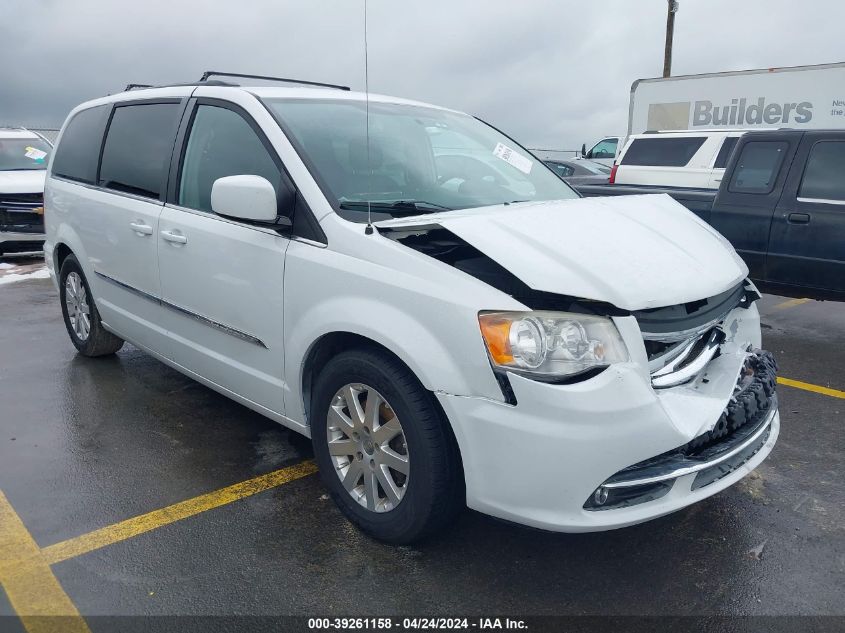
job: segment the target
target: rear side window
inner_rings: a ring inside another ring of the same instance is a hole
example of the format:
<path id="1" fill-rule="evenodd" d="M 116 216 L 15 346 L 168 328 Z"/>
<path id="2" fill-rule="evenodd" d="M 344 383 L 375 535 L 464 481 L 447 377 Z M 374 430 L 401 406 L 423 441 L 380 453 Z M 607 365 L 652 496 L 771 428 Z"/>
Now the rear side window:
<path id="1" fill-rule="evenodd" d="M 97 166 L 104 129 L 106 124 L 110 106 L 103 105 L 77 112 L 67 125 L 55 154 L 52 165 L 52 175 L 89 184 L 95 184 Z"/>
<path id="2" fill-rule="evenodd" d="M 723 142 L 713 167 L 719 169 L 724 169 L 731 154 L 736 145 L 739 137 L 726 137 Z"/>
<path id="3" fill-rule="evenodd" d="M 632 142 L 621 161 L 620 165 L 654 166 L 677 167 L 685 166 L 705 142 L 705 137 L 685 137 L 683 138 L 647 138 L 637 139 Z"/>
<path id="4" fill-rule="evenodd" d="M 729 191 L 738 193 L 767 194 L 771 192 L 788 146 L 786 142 L 778 141 L 754 141 L 746 144 L 742 149 L 729 185 Z"/>
<path id="5" fill-rule="evenodd" d="M 824 141 L 816 143 L 812 148 L 807 163 L 799 191 L 798 197 L 811 199 L 845 201 L 845 156 L 845 142 L 837 141 Z"/>
<path id="6" fill-rule="evenodd" d="M 99 179 L 100 185 L 110 189 L 156 199 L 160 198 L 164 183 L 165 174 L 170 160 L 181 107 L 179 103 L 151 103 L 116 107 L 108 130 L 104 147 Z"/>

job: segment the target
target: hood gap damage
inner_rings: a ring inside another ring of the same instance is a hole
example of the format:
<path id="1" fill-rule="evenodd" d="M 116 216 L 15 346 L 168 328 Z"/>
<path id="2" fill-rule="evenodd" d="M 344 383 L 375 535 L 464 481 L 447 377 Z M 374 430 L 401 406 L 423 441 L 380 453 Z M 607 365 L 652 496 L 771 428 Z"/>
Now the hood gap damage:
<path id="1" fill-rule="evenodd" d="M 609 302 L 587 299 L 534 289 L 499 263 L 451 231 L 437 224 L 397 228 L 379 226 L 379 232 L 390 239 L 453 267 L 514 298 L 533 310 L 552 310 L 604 316 L 636 316 L 646 340 L 664 343 L 676 343 L 719 322 L 734 307 L 748 307 L 761 296 L 747 279 L 714 296 L 675 305 L 631 311 L 619 308 Z"/>
<path id="2" fill-rule="evenodd" d="M 453 267 L 510 296 L 532 310 L 547 310 L 606 316 L 635 316 L 641 330 L 654 386 L 662 389 L 690 381 L 697 373 L 696 369 L 718 355 L 724 335 L 719 328 L 728 313 L 736 308 L 749 308 L 761 295 L 747 279 L 714 296 L 669 306 L 628 311 L 606 302 L 582 299 L 533 289 L 499 263 L 451 231 L 436 224 L 398 227 L 379 227 L 380 233 L 407 247 Z M 504 376 L 497 375 L 506 401 L 515 405 L 514 393 Z"/>
<path id="3" fill-rule="evenodd" d="M 411 229 L 398 229 L 379 227 L 379 233 L 405 246 L 453 267 L 512 297 L 532 310 L 551 310 L 603 316 L 628 316 L 630 312 L 618 308 L 610 303 L 585 299 L 537 290 L 532 288 L 497 262 L 449 230 L 435 224 Z"/>

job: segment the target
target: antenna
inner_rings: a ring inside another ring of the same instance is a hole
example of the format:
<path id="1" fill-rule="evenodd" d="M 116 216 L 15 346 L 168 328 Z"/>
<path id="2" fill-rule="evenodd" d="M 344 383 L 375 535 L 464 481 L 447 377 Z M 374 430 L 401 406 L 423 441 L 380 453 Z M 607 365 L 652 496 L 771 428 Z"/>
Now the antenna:
<path id="1" fill-rule="evenodd" d="M 370 156 L 369 117 L 369 100 L 368 77 L 368 53 L 367 30 L 367 0 L 363 0 L 364 12 L 364 51 L 365 73 L 365 110 L 366 130 L 365 134 L 367 165 L 367 169 L 371 187 L 373 177 Z M 365 234 L 369 235 L 373 233 L 373 227 L 371 221 L 371 196 L 368 195 L 367 206 L 367 225 L 365 229 Z"/>

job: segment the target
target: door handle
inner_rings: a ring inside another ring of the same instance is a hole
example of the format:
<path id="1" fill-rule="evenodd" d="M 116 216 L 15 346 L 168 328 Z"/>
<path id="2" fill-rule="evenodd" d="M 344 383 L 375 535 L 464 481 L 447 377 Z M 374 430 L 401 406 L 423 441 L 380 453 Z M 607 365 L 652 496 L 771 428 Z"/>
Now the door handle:
<path id="1" fill-rule="evenodd" d="M 161 235 L 164 240 L 170 242 L 178 244 L 187 244 L 187 237 L 181 234 L 170 231 L 161 231 Z"/>
<path id="2" fill-rule="evenodd" d="M 152 235 L 153 231 L 153 228 L 141 221 L 131 222 L 130 225 L 133 231 L 140 235 Z"/>
<path id="3" fill-rule="evenodd" d="M 808 224 L 810 221 L 810 215 L 803 213 L 790 213 L 788 216 L 788 222 L 796 224 Z"/>

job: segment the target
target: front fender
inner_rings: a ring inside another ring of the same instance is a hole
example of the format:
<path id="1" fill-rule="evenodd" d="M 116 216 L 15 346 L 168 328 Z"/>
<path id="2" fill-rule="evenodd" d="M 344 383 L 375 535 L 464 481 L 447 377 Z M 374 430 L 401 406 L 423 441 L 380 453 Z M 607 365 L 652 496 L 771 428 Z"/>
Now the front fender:
<path id="1" fill-rule="evenodd" d="M 359 335 L 380 344 L 400 358 L 428 390 L 453 394 L 478 396 L 503 401 L 503 396 L 490 367 L 477 321 L 477 309 L 470 302 L 459 299 L 442 286 L 436 294 L 427 292 L 425 283 L 415 284 L 408 275 L 370 263 L 352 259 L 331 251 L 293 243 L 288 250 L 285 275 L 285 333 L 286 415 L 298 422 L 306 422 L 303 395 L 303 365 L 312 346 L 323 336 L 337 332 Z"/>

